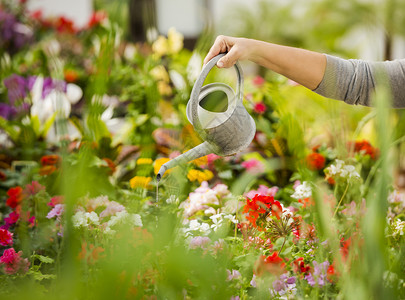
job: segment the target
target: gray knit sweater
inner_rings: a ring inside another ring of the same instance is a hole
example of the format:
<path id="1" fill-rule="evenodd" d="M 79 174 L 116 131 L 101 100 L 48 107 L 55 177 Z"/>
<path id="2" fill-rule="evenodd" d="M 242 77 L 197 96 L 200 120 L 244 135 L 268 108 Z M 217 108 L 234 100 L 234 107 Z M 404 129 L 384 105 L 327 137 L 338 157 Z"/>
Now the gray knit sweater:
<path id="1" fill-rule="evenodd" d="M 395 108 L 405 108 L 405 59 L 381 62 L 369 62 L 361 60 L 356 60 L 352 59 L 348 60 L 342 59 L 334 56 L 326 55 L 327 59 L 327 64 L 324 76 L 321 82 L 314 92 L 326 97 L 341 100 L 349 104 L 371 106 L 372 95 L 376 86 L 377 74 L 381 74 L 389 80 L 392 96 L 392 106 Z"/>

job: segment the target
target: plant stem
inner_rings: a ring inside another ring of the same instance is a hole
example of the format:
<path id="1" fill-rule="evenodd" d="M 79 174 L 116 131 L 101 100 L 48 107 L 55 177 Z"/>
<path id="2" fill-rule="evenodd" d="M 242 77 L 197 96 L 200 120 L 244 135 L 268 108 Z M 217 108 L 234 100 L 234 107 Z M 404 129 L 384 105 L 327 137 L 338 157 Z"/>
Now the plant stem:
<path id="1" fill-rule="evenodd" d="M 348 188 L 350 184 L 350 182 L 348 182 L 345 190 L 336 208 L 332 218 L 334 218 L 342 201 L 344 198 L 348 190 Z"/>
<path id="2" fill-rule="evenodd" d="M 285 237 L 282 245 L 278 255 L 280 256 L 281 254 L 286 241 L 287 237 Z"/>

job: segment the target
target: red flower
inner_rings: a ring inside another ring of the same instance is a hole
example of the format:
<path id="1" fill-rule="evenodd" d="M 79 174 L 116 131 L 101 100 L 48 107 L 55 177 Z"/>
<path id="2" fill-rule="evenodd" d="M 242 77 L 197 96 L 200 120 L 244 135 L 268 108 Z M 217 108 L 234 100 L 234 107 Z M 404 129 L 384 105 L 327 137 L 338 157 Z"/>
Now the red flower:
<path id="1" fill-rule="evenodd" d="M 13 234 L 6 229 L 0 229 L 0 245 L 3 246 L 11 246 L 13 243 Z"/>
<path id="2" fill-rule="evenodd" d="M 12 248 L 10 248 L 5 250 L 3 254 L 0 258 L 0 265 L 4 265 L 4 272 L 7 274 L 11 275 L 20 272 L 26 273 L 28 270 L 30 264 L 27 258 L 22 258 L 22 251 L 17 252 Z"/>
<path id="3" fill-rule="evenodd" d="M 64 196 L 55 196 L 53 197 L 52 197 L 49 203 L 47 203 L 48 206 L 55 207 L 55 205 L 60 204 L 62 204 L 64 201 Z"/>
<path id="4" fill-rule="evenodd" d="M 303 256 L 302 258 L 301 256 L 300 258 L 298 258 L 293 262 L 294 272 L 297 273 L 299 272 L 304 274 L 308 274 L 309 270 L 310 270 L 310 266 L 306 265 L 305 265 Z"/>
<path id="5" fill-rule="evenodd" d="M 252 82 L 253 84 L 258 87 L 262 86 L 265 82 L 265 79 L 262 77 L 258 75 L 252 80 Z"/>
<path id="6" fill-rule="evenodd" d="M 9 197 L 6 202 L 6 206 L 7 205 L 14 210 L 14 208 L 15 210 L 21 201 L 22 201 L 23 197 L 22 193 L 23 189 L 19 186 L 11 188 L 7 191 L 7 194 Z"/>
<path id="7" fill-rule="evenodd" d="M 40 162 L 42 166 L 55 165 L 59 165 L 61 161 L 61 157 L 55 154 L 51 154 L 53 155 L 46 155 L 42 157 L 41 158 Z"/>
<path id="8" fill-rule="evenodd" d="M 253 110 L 254 110 L 255 113 L 260 114 L 264 114 L 262 113 L 266 112 L 267 108 L 265 104 L 262 102 L 258 102 L 260 103 L 256 103 Z"/>
<path id="9" fill-rule="evenodd" d="M 90 28 L 102 23 L 107 17 L 107 13 L 104 11 L 100 10 L 93 13 L 88 23 L 88 27 Z"/>
<path id="10" fill-rule="evenodd" d="M 379 150 L 371 145 L 368 141 L 364 140 L 362 141 L 356 141 L 354 144 L 354 152 L 362 153 L 364 155 L 368 155 L 374 160 L 376 160 L 379 154 Z M 348 143 L 348 146 L 351 147 L 353 146 L 353 143 L 349 142 L 351 143 Z"/>
<path id="11" fill-rule="evenodd" d="M 308 197 L 310 198 L 299 199 L 298 202 L 303 204 L 303 208 L 310 207 L 310 206 L 314 206 L 315 204 L 312 198 L 313 197 Z"/>
<path id="12" fill-rule="evenodd" d="M 334 266 L 334 264 L 333 264 L 329 266 L 327 270 L 327 278 L 330 282 L 334 282 L 335 281 L 338 274 L 335 269 Z"/>
<path id="13" fill-rule="evenodd" d="M 246 218 L 252 225 L 260 230 L 264 230 L 261 224 L 269 214 L 270 215 L 275 216 L 278 220 L 282 212 L 282 207 L 279 201 L 275 200 L 273 196 L 267 196 L 256 194 L 252 199 L 248 198 L 245 206 L 243 212 L 247 214 Z"/>
<path id="14" fill-rule="evenodd" d="M 307 161 L 308 167 L 312 170 L 320 170 L 324 168 L 326 159 L 325 158 L 324 156 L 318 153 L 314 152 L 312 152 L 312 153 L 308 155 L 306 159 Z"/>
<path id="15" fill-rule="evenodd" d="M 58 18 L 55 24 L 56 30 L 61 33 L 68 33 L 72 34 L 76 32 L 76 27 L 75 29 L 73 21 L 63 16 L 62 16 Z"/>
<path id="16" fill-rule="evenodd" d="M 259 258 L 255 265 L 255 273 L 257 276 L 261 276 L 262 274 L 266 272 L 272 274 L 279 275 L 284 273 L 285 272 L 284 268 L 285 264 L 282 258 L 278 256 L 278 252 L 274 252 L 272 255 L 265 257 L 264 255 Z"/>
<path id="17" fill-rule="evenodd" d="M 345 259 L 346 259 L 348 255 L 349 251 L 349 247 L 351 243 L 351 237 L 349 237 L 346 241 L 342 236 L 340 243 L 341 249 L 340 247 L 340 252 L 344 260 Z"/>

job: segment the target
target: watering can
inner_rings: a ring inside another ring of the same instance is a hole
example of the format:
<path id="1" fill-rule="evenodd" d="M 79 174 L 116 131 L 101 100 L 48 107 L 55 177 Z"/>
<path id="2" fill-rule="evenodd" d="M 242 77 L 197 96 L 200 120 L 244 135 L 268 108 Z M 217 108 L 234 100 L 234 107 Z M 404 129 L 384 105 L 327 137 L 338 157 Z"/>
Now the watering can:
<path id="1" fill-rule="evenodd" d="M 230 156 L 244 149 L 250 144 L 254 137 L 256 130 L 255 122 L 243 105 L 243 75 L 242 70 L 238 62 L 234 65 L 237 75 L 237 88 L 236 93 L 230 86 L 223 83 L 213 83 L 203 86 L 204 81 L 210 71 L 224 54 L 219 54 L 210 60 L 203 68 L 193 87 L 187 106 L 186 111 L 187 118 L 193 125 L 196 131 L 204 141 L 203 143 L 162 165 L 157 175 L 157 181 L 159 182 L 166 170 L 176 166 L 193 160 L 212 153 L 222 156 Z"/>

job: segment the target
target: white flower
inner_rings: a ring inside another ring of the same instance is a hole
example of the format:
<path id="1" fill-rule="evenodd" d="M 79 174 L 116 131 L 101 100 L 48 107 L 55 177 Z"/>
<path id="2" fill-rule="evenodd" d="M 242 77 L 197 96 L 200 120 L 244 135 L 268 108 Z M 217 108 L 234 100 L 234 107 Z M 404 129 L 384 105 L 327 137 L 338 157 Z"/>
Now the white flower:
<path id="1" fill-rule="evenodd" d="M 297 186 L 294 193 L 291 197 L 297 199 L 303 199 L 308 198 L 312 196 L 312 191 L 310 185 L 307 183 L 309 182 L 304 181 L 302 185 Z"/>
<path id="2" fill-rule="evenodd" d="M 79 211 L 74 215 L 72 216 L 72 220 L 73 226 L 77 228 L 82 227 L 86 227 L 88 226 L 87 219 L 85 216 L 85 212 L 81 211 Z"/>
<path id="3" fill-rule="evenodd" d="M 401 221 L 400 219 L 397 219 L 393 225 L 393 236 L 403 236 L 405 231 L 405 221 Z"/>
<path id="4" fill-rule="evenodd" d="M 222 217 L 223 213 L 219 213 L 221 214 L 217 214 L 210 217 L 211 221 L 212 219 L 213 225 L 212 223 L 211 228 L 215 231 L 217 231 L 220 227 L 222 224 Z"/>
<path id="5" fill-rule="evenodd" d="M 353 165 L 346 165 L 343 161 L 336 159 L 335 161 L 335 165 L 330 165 L 327 169 L 329 175 L 334 175 L 339 176 L 343 178 L 352 178 L 352 177 L 356 178 L 360 178 L 360 176 Z"/>
<path id="6" fill-rule="evenodd" d="M 232 223 L 237 224 L 238 222 L 238 221 L 234 215 L 228 214 L 229 215 L 225 215 L 224 218 L 230 220 Z"/>
<path id="7" fill-rule="evenodd" d="M 187 77 L 190 82 L 195 82 L 201 72 L 202 60 L 202 58 L 198 52 L 194 52 L 191 57 L 188 63 L 187 68 Z"/>
<path id="8" fill-rule="evenodd" d="M 139 214 L 131 214 L 130 217 L 130 221 L 134 227 L 135 226 L 142 227 L 143 225 L 141 217 Z"/>
<path id="9" fill-rule="evenodd" d="M 170 197 L 166 199 L 166 203 L 170 204 L 174 204 L 179 202 L 179 198 L 174 195 L 171 195 Z"/>
<path id="10" fill-rule="evenodd" d="M 87 217 L 88 224 L 97 225 L 99 225 L 99 218 L 97 214 L 93 211 L 91 212 L 86 212 L 85 215 L 86 219 Z"/>

